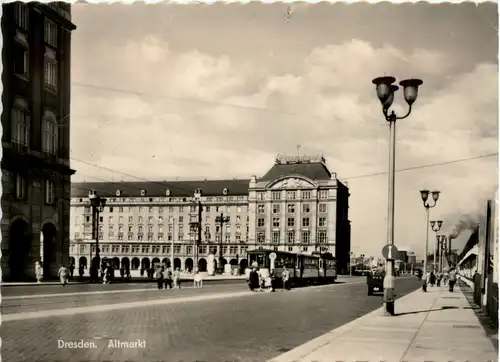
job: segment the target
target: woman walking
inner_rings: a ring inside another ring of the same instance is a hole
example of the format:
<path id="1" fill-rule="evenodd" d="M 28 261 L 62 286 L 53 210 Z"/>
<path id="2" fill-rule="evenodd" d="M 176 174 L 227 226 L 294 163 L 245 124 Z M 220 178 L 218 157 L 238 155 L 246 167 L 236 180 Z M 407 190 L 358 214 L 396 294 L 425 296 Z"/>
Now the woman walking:
<path id="1" fill-rule="evenodd" d="M 60 277 L 60 279 L 61 284 L 64 288 L 67 283 L 68 283 L 69 271 L 65 266 L 66 265 L 62 265 L 58 272 L 58 276 Z"/>
<path id="2" fill-rule="evenodd" d="M 39 283 L 40 285 L 42 278 L 42 268 L 39 262 L 37 261 L 35 264 L 35 273 L 38 285 Z"/>

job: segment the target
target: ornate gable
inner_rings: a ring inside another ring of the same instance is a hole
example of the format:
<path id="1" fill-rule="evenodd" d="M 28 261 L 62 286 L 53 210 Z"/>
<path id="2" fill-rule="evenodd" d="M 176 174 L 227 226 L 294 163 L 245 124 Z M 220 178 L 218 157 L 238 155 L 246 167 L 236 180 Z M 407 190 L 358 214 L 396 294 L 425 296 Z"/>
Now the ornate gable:
<path id="1" fill-rule="evenodd" d="M 304 188 L 315 187 L 315 185 L 310 182 L 305 180 L 306 179 L 295 177 L 290 177 L 288 178 L 282 179 L 274 183 L 269 186 L 271 189 L 299 189 Z"/>

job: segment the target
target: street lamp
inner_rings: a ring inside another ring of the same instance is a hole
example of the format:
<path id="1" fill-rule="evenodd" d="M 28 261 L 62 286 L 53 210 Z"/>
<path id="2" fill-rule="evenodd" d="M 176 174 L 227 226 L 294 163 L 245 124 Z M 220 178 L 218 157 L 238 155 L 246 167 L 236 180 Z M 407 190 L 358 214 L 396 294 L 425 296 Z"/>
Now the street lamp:
<path id="1" fill-rule="evenodd" d="M 95 263 L 92 263 L 94 267 L 94 273 L 99 270 L 100 264 L 99 234 L 99 214 L 104 211 L 106 205 L 107 199 L 102 197 L 98 196 L 95 190 L 91 190 L 89 193 L 89 199 L 91 204 L 92 212 L 92 234 L 94 240 L 95 238 L 96 248 Z M 95 275 L 90 278 L 93 279 L 95 278 Z"/>
<path id="2" fill-rule="evenodd" d="M 433 268 L 435 272 L 438 265 L 437 263 L 438 251 L 438 245 L 439 239 L 437 234 L 440 230 L 442 226 L 443 222 L 444 221 L 439 220 L 437 221 L 430 221 L 430 225 L 432 229 L 436 234 L 436 239 L 434 247 L 434 256 L 433 263 L 434 267 Z"/>
<path id="3" fill-rule="evenodd" d="M 425 292 L 427 289 L 427 281 L 425 277 L 427 272 L 428 247 L 429 231 L 429 209 L 435 207 L 440 195 L 440 191 L 430 191 L 425 189 L 420 191 L 421 197 L 424 206 L 426 210 L 426 237 L 425 248 L 424 263 L 424 267 L 423 271 L 424 275 L 422 286 L 422 290 Z M 429 202 L 429 197 L 430 193 L 432 197 L 433 203 Z"/>
<path id="4" fill-rule="evenodd" d="M 221 274 L 223 273 L 223 265 L 222 267 L 223 261 L 223 254 L 222 250 L 223 236 L 223 230 L 224 224 L 229 222 L 230 221 L 230 217 L 226 216 L 222 213 L 220 214 L 221 215 L 216 217 L 216 221 L 220 226 L 220 236 L 219 255 L 219 259 L 218 268 Z"/>
<path id="5" fill-rule="evenodd" d="M 440 242 L 439 251 L 440 255 L 439 260 L 440 261 L 439 266 L 439 271 L 442 272 L 444 268 L 444 262 L 445 254 L 447 246 L 446 241 L 447 243 L 447 239 L 446 235 L 441 235 Z"/>
<path id="6" fill-rule="evenodd" d="M 201 189 L 196 189 L 194 193 L 194 199 L 198 206 L 197 221 L 195 222 L 191 222 L 192 233 L 196 232 L 195 251 L 195 261 L 196 271 L 198 268 L 198 263 L 199 247 L 201 244 L 201 239 L 202 217 L 202 205 L 201 201 L 202 191 Z"/>
<path id="7" fill-rule="evenodd" d="M 394 246 L 394 225 L 395 203 L 395 179 L 396 121 L 408 117 L 412 110 L 412 106 L 418 95 L 418 87 L 424 83 L 419 79 L 410 79 L 404 80 L 399 83 L 403 88 L 403 92 L 404 98 L 409 107 L 408 112 L 403 116 L 398 117 L 393 109 L 389 114 L 389 110 L 394 100 L 394 94 L 400 88 L 392 84 L 397 80 L 393 77 L 389 76 L 374 78 L 371 82 L 376 85 L 376 89 L 377 95 L 382 105 L 382 111 L 384 116 L 390 127 L 389 158 L 388 206 L 387 231 L 387 245 Z M 394 290 L 395 286 L 394 271 L 394 261 L 393 259 L 386 262 L 386 274 L 384 278 L 384 302 L 386 312 L 390 315 L 394 315 Z"/>

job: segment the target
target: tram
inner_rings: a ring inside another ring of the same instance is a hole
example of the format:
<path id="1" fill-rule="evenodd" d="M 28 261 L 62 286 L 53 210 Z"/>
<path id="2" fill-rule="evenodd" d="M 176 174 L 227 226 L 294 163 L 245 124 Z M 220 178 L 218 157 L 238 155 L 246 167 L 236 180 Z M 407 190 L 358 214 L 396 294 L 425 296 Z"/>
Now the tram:
<path id="1" fill-rule="evenodd" d="M 288 269 L 290 276 L 290 286 L 297 286 L 334 283 L 337 278 L 337 266 L 336 259 L 329 253 L 312 255 L 308 255 L 281 251 L 267 250 L 262 249 L 260 250 L 252 250 L 247 252 L 247 258 L 249 267 L 258 266 L 260 273 L 264 276 L 268 275 L 272 270 L 277 280 L 281 279 L 284 266 Z M 250 270 L 249 268 L 247 271 L 247 279 Z"/>

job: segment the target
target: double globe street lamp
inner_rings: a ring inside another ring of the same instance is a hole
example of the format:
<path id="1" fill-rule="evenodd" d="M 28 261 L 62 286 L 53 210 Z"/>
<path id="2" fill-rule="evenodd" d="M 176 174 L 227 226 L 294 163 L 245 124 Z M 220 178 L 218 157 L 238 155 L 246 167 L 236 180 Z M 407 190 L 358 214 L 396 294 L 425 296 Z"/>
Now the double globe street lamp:
<path id="1" fill-rule="evenodd" d="M 425 293 L 427 290 L 427 282 L 426 278 L 427 272 L 428 250 L 429 232 L 429 209 L 435 207 L 439 198 L 440 191 L 430 191 L 425 189 L 420 191 L 421 197 L 424 206 L 426 210 L 426 234 L 425 249 L 424 260 L 422 284 L 422 289 Z M 431 203 L 429 199 L 430 194 L 432 197 L 433 202 Z"/>
<path id="2" fill-rule="evenodd" d="M 93 266 L 92 270 L 93 274 L 95 274 L 101 265 L 100 264 L 99 233 L 99 223 L 100 219 L 99 214 L 104 211 L 107 202 L 106 198 L 98 196 L 95 190 L 91 190 L 89 193 L 89 198 L 91 206 L 92 216 L 92 236 L 95 241 L 96 245 L 95 259 L 91 258 L 91 265 Z M 91 275 L 91 282 L 97 277 L 94 275 Z M 92 260 L 96 260 L 93 264 Z"/>
<path id="3" fill-rule="evenodd" d="M 443 222 L 444 221 L 438 220 L 436 221 L 430 221 L 430 225 L 432 229 L 436 234 L 436 239 L 434 247 L 434 253 L 433 266 L 434 264 L 433 270 L 436 272 L 438 268 L 438 264 L 437 260 L 438 254 L 438 245 L 440 241 L 440 239 L 437 234 L 441 229 Z"/>
<path id="4" fill-rule="evenodd" d="M 403 92 L 404 98 L 409 107 L 407 113 L 403 116 L 397 116 L 394 110 L 388 111 L 393 104 L 395 92 L 400 88 L 393 84 L 396 80 L 394 77 L 388 76 L 373 78 L 372 83 L 376 85 L 376 89 L 377 95 L 382 105 L 382 111 L 384 116 L 390 127 L 389 160 L 388 206 L 387 231 L 387 245 L 394 246 L 394 225 L 395 203 L 395 167 L 396 121 L 407 118 L 411 114 L 413 104 L 416 100 L 418 95 L 418 89 L 424 82 L 419 79 L 410 79 L 404 80 L 399 83 L 403 88 Z M 394 273 L 394 259 L 387 260 L 386 267 L 386 274 L 384 278 L 384 302 L 386 313 L 390 315 L 394 315 L 394 290 L 395 286 Z"/>

